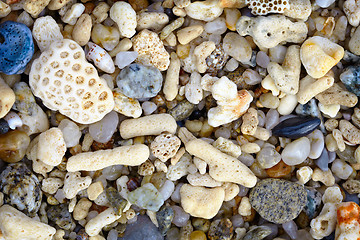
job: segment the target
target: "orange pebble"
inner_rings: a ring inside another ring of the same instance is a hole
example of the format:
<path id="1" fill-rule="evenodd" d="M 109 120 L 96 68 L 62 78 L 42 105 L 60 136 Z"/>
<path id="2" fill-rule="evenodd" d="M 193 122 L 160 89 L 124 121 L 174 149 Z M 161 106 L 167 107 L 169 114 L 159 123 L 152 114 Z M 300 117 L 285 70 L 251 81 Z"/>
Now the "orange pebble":
<path id="1" fill-rule="evenodd" d="M 360 207 L 354 202 L 344 202 L 339 205 L 337 212 L 337 219 L 339 224 L 351 224 L 355 221 L 358 221 L 356 222 L 360 223 Z"/>
<path id="2" fill-rule="evenodd" d="M 279 163 L 272 167 L 268 169 L 266 169 L 266 173 L 270 176 L 268 177 L 276 178 L 280 178 L 285 176 L 291 173 L 292 169 L 291 166 L 290 166 L 286 164 L 281 160 Z"/>

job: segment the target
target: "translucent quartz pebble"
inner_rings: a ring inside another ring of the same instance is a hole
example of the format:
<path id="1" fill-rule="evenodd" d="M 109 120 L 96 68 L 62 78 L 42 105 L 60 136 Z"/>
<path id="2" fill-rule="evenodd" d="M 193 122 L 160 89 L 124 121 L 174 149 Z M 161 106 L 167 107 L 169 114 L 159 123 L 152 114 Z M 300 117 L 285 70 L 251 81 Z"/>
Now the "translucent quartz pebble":
<path id="1" fill-rule="evenodd" d="M 119 119 L 118 114 L 113 111 L 109 113 L 101 120 L 100 121 L 90 125 L 89 128 L 89 132 L 92 138 L 96 141 L 101 143 L 105 143 L 109 141 L 116 130 L 118 125 Z"/>
<path id="2" fill-rule="evenodd" d="M 71 121 L 67 119 L 63 119 L 60 123 L 58 127 L 62 132 L 67 148 L 72 147 L 78 144 L 81 136 L 81 133 L 79 128 L 78 125 Z"/>
<path id="3" fill-rule="evenodd" d="M 174 217 L 172 221 L 177 227 L 184 227 L 187 223 L 190 217 L 190 215 L 183 210 L 180 206 L 174 205 L 172 206 L 171 206 L 174 212 Z"/>
<path id="4" fill-rule="evenodd" d="M 138 57 L 138 53 L 135 51 L 124 51 L 120 52 L 116 55 L 115 64 L 116 65 L 120 68 L 118 69 L 122 69 L 129 65 Z"/>
<path id="5" fill-rule="evenodd" d="M 146 209 L 157 212 L 161 206 L 162 206 L 164 202 L 163 197 L 159 191 L 155 188 L 153 184 L 149 183 L 147 183 L 141 187 L 138 188 L 128 194 L 128 199 L 131 203 L 136 205 L 142 208 Z"/>
<path id="6" fill-rule="evenodd" d="M 291 239 L 295 239 L 297 238 L 297 234 L 298 230 L 296 223 L 293 221 L 288 221 L 290 222 L 283 223 L 282 226 L 285 231 L 291 238 Z"/>
<path id="7" fill-rule="evenodd" d="M 294 139 L 296 139 L 307 135 L 317 128 L 320 124 L 321 122 L 319 118 L 313 117 L 305 116 L 307 117 L 300 116 L 296 117 L 285 120 L 276 125 L 272 130 L 272 134 L 275 136 L 284 137 Z"/>

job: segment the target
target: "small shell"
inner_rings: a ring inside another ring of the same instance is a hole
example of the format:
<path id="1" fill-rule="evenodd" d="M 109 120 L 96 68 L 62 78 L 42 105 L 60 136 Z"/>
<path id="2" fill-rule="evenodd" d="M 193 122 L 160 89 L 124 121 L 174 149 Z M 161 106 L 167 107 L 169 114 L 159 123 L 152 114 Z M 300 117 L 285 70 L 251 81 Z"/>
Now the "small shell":
<path id="1" fill-rule="evenodd" d="M 89 61 L 93 61 L 96 67 L 97 67 L 101 70 L 107 73 L 114 73 L 115 69 L 115 66 L 113 61 L 111 57 L 104 49 L 97 45 L 91 42 L 87 43 L 88 49 L 86 53 L 86 57 Z"/>

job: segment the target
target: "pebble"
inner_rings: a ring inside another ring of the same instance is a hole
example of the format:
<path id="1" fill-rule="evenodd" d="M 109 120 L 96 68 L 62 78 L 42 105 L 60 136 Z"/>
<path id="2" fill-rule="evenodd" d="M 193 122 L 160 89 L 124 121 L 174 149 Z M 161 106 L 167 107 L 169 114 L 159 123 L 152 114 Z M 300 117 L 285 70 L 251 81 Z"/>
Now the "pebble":
<path id="1" fill-rule="evenodd" d="M 121 240 L 162 240 L 164 239 L 157 227 L 153 224 L 149 218 L 149 217 L 143 215 L 139 215 L 136 222 L 127 225 L 126 229 L 122 238 L 118 238 Z"/>
<path id="2" fill-rule="evenodd" d="M 309 219 L 313 219 L 318 213 L 320 209 L 319 209 L 321 205 L 322 201 L 322 194 L 314 188 L 306 187 L 305 189 L 307 193 L 307 200 L 306 204 L 303 209 L 303 210 Z"/>
<path id="3" fill-rule="evenodd" d="M 281 159 L 281 155 L 276 151 L 274 147 L 268 146 L 266 146 L 259 151 L 256 156 L 256 159 L 260 166 L 264 169 L 270 168 L 274 166 L 278 163 L 279 163 Z"/>
<path id="4" fill-rule="evenodd" d="M 279 112 L 275 109 L 271 109 L 267 112 L 266 117 L 265 124 L 265 128 L 269 130 L 273 129 L 279 122 Z"/>
<path id="5" fill-rule="evenodd" d="M 186 213 L 182 208 L 176 205 L 171 206 L 171 209 L 172 207 L 174 213 L 174 217 L 172 221 L 173 224 L 178 227 L 184 227 L 187 223 L 190 217 L 190 214 Z"/>
<path id="6" fill-rule="evenodd" d="M 251 230 L 246 233 L 246 235 L 241 239 L 244 240 L 261 240 L 263 239 L 272 233 L 272 231 L 270 227 L 266 226 L 254 226 Z"/>
<path id="7" fill-rule="evenodd" d="M 310 140 L 306 137 L 302 137 L 286 145 L 281 154 L 282 159 L 286 164 L 291 166 L 295 165 L 300 164 L 306 160 L 306 159 L 309 155 L 311 146 L 310 144 Z"/>
<path id="8" fill-rule="evenodd" d="M 130 98 L 148 98 L 155 97 L 161 89 L 163 78 L 160 72 L 157 68 L 136 63 L 134 63 L 124 68 L 119 74 L 116 79 L 117 84 L 119 89 L 121 90 L 123 94 Z"/>
<path id="9" fill-rule="evenodd" d="M 96 141 L 101 143 L 105 143 L 109 141 L 117 129 L 119 121 L 119 119 L 118 114 L 114 111 L 112 111 L 106 115 L 99 121 L 90 125 L 89 128 L 89 132 L 92 138 Z"/>
<path id="10" fill-rule="evenodd" d="M 316 0 L 316 2 L 315 0 L 316 4 L 322 8 L 326 8 L 328 7 L 336 1 L 334 0 Z"/>
<path id="11" fill-rule="evenodd" d="M 0 175 L 0 190 L 4 195 L 4 203 L 6 203 L 16 207 L 19 210 L 29 214 L 32 216 L 37 213 L 40 208 L 42 197 L 41 185 L 38 179 L 24 163 L 14 163 L 8 165 L 2 172 Z"/>
<path id="12" fill-rule="evenodd" d="M 79 142 L 81 135 L 82 135 L 78 125 L 70 120 L 68 119 L 63 119 L 60 123 L 58 127 L 61 131 L 62 131 L 67 148 L 73 147 L 77 145 Z"/>
<path id="13" fill-rule="evenodd" d="M 68 205 L 66 204 L 59 204 L 61 205 L 50 206 L 47 211 L 47 216 L 49 219 L 50 220 L 56 223 L 56 225 L 62 229 L 67 230 L 73 229 L 75 225 L 75 223 L 70 212 L 68 210 Z"/>
<path id="14" fill-rule="evenodd" d="M 141 106 L 142 106 L 143 111 L 145 115 L 149 115 L 156 111 L 157 107 L 157 106 L 154 102 L 146 101 L 144 102 L 143 102 Z"/>
<path id="15" fill-rule="evenodd" d="M 336 153 L 336 155 L 342 160 L 351 163 L 357 163 L 357 161 L 354 157 L 356 149 L 357 149 L 356 146 L 350 146 L 346 144 L 345 150 L 341 152 L 342 151 L 337 150 Z"/>
<path id="16" fill-rule="evenodd" d="M 29 86 L 24 82 L 19 82 L 15 84 L 13 88 L 16 98 L 15 102 L 12 108 L 24 114 L 31 115 L 33 115 L 36 111 L 37 103 L 36 105 L 35 99 Z"/>
<path id="17" fill-rule="evenodd" d="M 323 171 L 327 171 L 328 169 L 329 160 L 329 156 L 328 151 L 324 148 L 319 158 L 314 161 L 317 166 Z"/>
<path id="18" fill-rule="evenodd" d="M 8 124 L 6 120 L 2 119 L 0 119 L 0 134 L 4 134 L 8 132 L 9 130 L 10 129 Z"/>
<path id="19" fill-rule="evenodd" d="M 6 162 L 11 163 L 20 162 L 18 161 L 22 160 L 30 143 L 30 137 L 24 132 L 17 130 L 13 131 L 11 131 L 4 134 L 0 135 L 0 159 Z"/>
<path id="20" fill-rule="evenodd" d="M 210 228 L 207 235 L 209 240 L 231 240 L 233 236 L 233 229 L 232 222 L 227 218 L 221 218 L 223 219 L 218 219 L 213 221 L 210 226 Z"/>
<path id="21" fill-rule="evenodd" d="M 306 204 L 307 193 L 305 189 L 302 185 L 292 182 L 280 179 L 266 179 L 258 182 L 256 186 L 252 189 L 251 189 L 249 197 L 252 207 L 265 219 L 270 222 L 281 224 L 290 221 L 297 217 L 303 208 Z"/>
<path id="22" fill-rule="evenodd" d="M 207 69 L 206 71 L 213 75 L 217 75 L 218 71 L 222 69 L 224 69 L 223 68 L 227 62 L 228 58 L 229 60 L 229 55 L 225 53 L 224 49 L 223 49 L 222 45 L 217 45 L 215 49 L 206 59 Z"/>
<path id="23" fill-rule="evenodd" d="M 196 105 L 193 104 L 186 100 L 182 100 L 184 101 L 179 102 L 175 107 L 169 110 L 168 109 L 168 114 L 170 114 L 176 121 L 180 121 L 184 120 L 190 116 L 194 110 L 196 106 Z"/>
<path id="24" fill-rule="evenodd" d="M 297 235 L 298 231 L 298 228 L 295 222 L 294 221 L 290 221 L 286 223 L 281 224 L 283 225 L 282 226 L 285 232 L 289 235 L 291 239 L 296 239 L 298 234 Z"/>
<path id="25" fill-rule="evenodd" d="M 129 65 L 138 57 L 138 53 L 134 51 L 124 51 L 120 52 L 116 55 L 115 64 L 116 65 L 120 68 L 118 69 L 122 69 Z"/>
<path id="26" fill-rule="evenodd" d="M 341 73 L 340 78 L 341 81 L 349 91 L 353 93 L 357 96 L 360 96 L 360 90 L 358 87 L 360 83 L 360 65 L 353 65 L 348 67 Z"/>
<path id="27" fill-rule="evenodd" d="M 165 236 L 168 230 L 170 229 L 172 221 L 174 217 L 174 211 L 171 207 L 165 206 L 164 205 L 156 214 L 156 218 L 159 225 L 159 230 L 162 235 Z"/>
<path id="28" fill-rule="evenodd" d="M 292 167 L 288 165 L 281 160 L 279 163 L 272 167 L 265 170 L 267 175 L 270 177 L 275 178 L 280 178 L 284 177 L 288 175 L 292 172 Z"/>
<path id="29" fill-rule="evenodd" d="M 123 211 L 127 204 L 127 201 L 123 198 L 121 196 L 119 192 L 115 188 L 111 187 L 105 189 L 106 197 L 113 209 L 116 214 L 120 215 L 124 212 Z"/>
<path id="30" fill-rule="evenodd" d="M 202 231 L 197 231 L 199 230 L 192 232 L 190 235 L 190 240 L 206 240 L 207 238 L 206 239 L 206 234 Z"/>
<path id="31" fill-rule="evenodd" d="M 321 121 L 320 128 L 323 133 L 326 133 L 325 128 L 323 124 L 323 119 L 320 111 L 318 107 L 315 99 L 311 99 L 308 103 L 304 104 L 305 105 L 300 104 L 296 107 L 295 112 L 300 115 L 310 116 L 319 118 Z"/>
<path id="32" fill-rule="evenodd" d="M 155 188 L 153 184 L 149 183 L 147 183 L 143 185 L 144 186 L 138 188 L 133 191 L 128 193 L 128 200 L 133 204 L 135 204 L 140 207 L 149 210 L 157 212 L 163 204 L 164 200 L 162 196 L 159 191 Z"/>
<path id="33" fill-rule="evenodd" d="M 321 122 L 319 118 L 306 116 L 305 117 L 301 116 L 291 118 L 283 121 L 276 125 L 272 130 L 272 134 L 275 136 L 284 137 L 294 139 L 296 139 L 307 135 L 313 131 L 319 126 Z"/>
<path id="34" fill-rule="evenodd" d="M 0 46 L 0 71 L 8 75 L 17 74 L 23 73 L 27 65 L 31 59 L 34 53 L 34 44 L 31 31 L 25 24 L 15 22 L 11 21 L 7 21 L 0 24 L 0 34 L 4 40 Z"/>
<path id="35" fill-rule="evenodd" d="M 17 128 L 21 128 L 23 124 L 22 120 L 16 112 L 11 111 L 7 113 L 7 114 L 4 118 L 7 122 L 9 126 L 9 128 L 13 130 Z"/>

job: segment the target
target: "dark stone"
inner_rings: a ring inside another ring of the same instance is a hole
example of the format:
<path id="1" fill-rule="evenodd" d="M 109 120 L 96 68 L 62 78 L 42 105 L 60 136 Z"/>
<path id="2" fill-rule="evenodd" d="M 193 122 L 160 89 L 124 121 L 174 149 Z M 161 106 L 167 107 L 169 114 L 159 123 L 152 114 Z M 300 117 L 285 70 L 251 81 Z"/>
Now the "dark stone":
<path id="1" fill-rule="evenodd" d="M 285 180 L 269 178 L 264 180 L 259 181 L 255 187 L 250 191 L 249 199 L 252 207 L 259 213 L 261 217 L 270 222 L 280 224 L 290 221 L 296 218 L 300 213 L 303 208 L 306 204 L 307 200 L 307 193 L 303 185 Z"/>
<path id="2" fill-rule="evenodd" d="M 310 219 L 312 219 L 318 214 L 320 205 L 321 205 L 322 197 L 321 193 L 316 190 L 317 189 L 311 188 L 305 188 L 307 192 L 307 202 L 303 210 L 309 218 Z"/>
<path id="3" fill-rule="evenodd" d="M 204 118 L 207 116 L 207 112 L 205 108 L 204 108 L 201 110 L 197 109 L 196 111 L 195 109 L 189 117 L 189 120 L 197 120 L 201 117 L 205 117 Z"/>
<path id="4" fill-rule="evenodd" d="M 110 187 L 105 189 L 106 196 L 109 202 L 113 208 L 115 213 L 119 215 L 121 215 L 127 203 L 127 201 L 123 198 L 121 196 L 119 192 L 113 187 Z"/>
<path id="5" fill-rule="evenodd" d="M 4 134 L 8 132 L 9 130 L 10 129 L 8 124 L 6 120 L 2 119 L 0 119 L 0 134 Z"/>
<path id="6" fill-rule="evenodd" d="M 341 73 L 340 78 L 341 82 L 344 84 L 347 90 L 353 93 L 357 96 L 360 96 L 360 65 L 353 65 L 348 67 Z"/>
<path id="7" fill-rule="evenodd" d="M 173 13 L 172 8 L 164 8 L 164 13 L 169 17 L 169 21 L 172 21 L 176 19 L 177 18 L 179 17 L 177 16 Z"/>
<path id="8" fill-rule="evenodd" d="M 294 139 L 298 139 L 299 138 L 307 135 L 313 131 L 319 126 L 321 122 L 319 118 L 307 116 L 300 116 L 298 117 L 290 118 L 283 121 L 278 124 L 272 129 L 272 133 L 274 136 L 283 137 Z"/>
<path id="9" fill-rule="evenodd" d="M 51 206 L 48 208 L 47 215 L 49 219 L 49 220 L 53 221 L 56 225 L 62 229 L 66 230 L 70 230 L 75 227 L 75 223 L 70 212 L 68 210 L 68 205 L 66 204 L 62 204 L 58 205 Z"/>
<path id="10" fill-rule="evenodd" d="M 218 219 L 213 221 L 210 226 L 210 228 L 208 232 L 208 239 L 211 240 L 228 240 L 232 239 L 233 235 L 233 229 L 232 222 L 227 218 L 221 218 L 223 219 Z"/>
<path id="11" fill-rule="evenodd" d="M 31 30 L 24 24 L 16 22 L 10 21 L 6 21 L 0 24 L 0 38 L 2 38 L 0 42 L 0 71 L 8 75 L 16 74 L 20 74 L 24 71 L 26 66 L 31 59 L 34 53 L 34 45 Z"/>
<path id="12" fill-rule="evenodd" d="M 174 212 L 172 208 L 167 206 L 163 206 L 156 214 L 156 218 L 160 227 L 158 227 L 160 232 L 163 236 L 166 236 L 168 230 L 170 229 L 172 221 L 174 217 Z"/>
<path id="13" fill-rule="evenodd" d="M 175 120 L 177 121 L 181 121 L 187 118 L 191 115 L 195 108 L 195 105 L 186 100 L 182 100 L 184 101 L 179 102 L 176 106 L 168 111 L 168 115 L 169 114 L 174 117 Z"/>
<path id="14" fill-rule="evenodd" d="M 124 235 L 120 240 L 162 240 L 164 239 L 158 229 L 151 221 L 148 217 L 143 215 L 139 215 L 136 222 L 127 225 Z"/>

